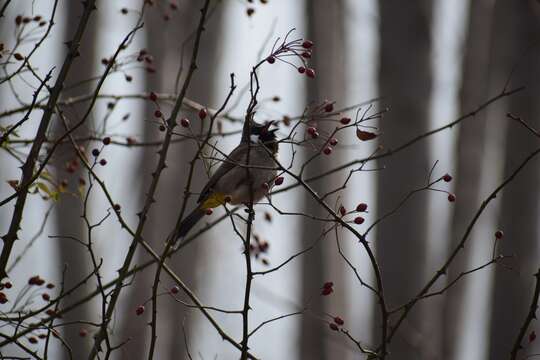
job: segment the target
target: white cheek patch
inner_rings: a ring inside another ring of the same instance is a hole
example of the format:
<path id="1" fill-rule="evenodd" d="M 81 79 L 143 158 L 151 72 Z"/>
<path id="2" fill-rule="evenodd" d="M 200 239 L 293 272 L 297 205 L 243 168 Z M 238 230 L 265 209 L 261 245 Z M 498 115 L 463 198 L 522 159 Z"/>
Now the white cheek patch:
<path id="1" fill-rule="evenodd" d="M 258 143 L 259 137 L 260 136 L 256 135 L 252 134 L 251 136 L 250 134 L 250 139 L 251 143 Z"/>

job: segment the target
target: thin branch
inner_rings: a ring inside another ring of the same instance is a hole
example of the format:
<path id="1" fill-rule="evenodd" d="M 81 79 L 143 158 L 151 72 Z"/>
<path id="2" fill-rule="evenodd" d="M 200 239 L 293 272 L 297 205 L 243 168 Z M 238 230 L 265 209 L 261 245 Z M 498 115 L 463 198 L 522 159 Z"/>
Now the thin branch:
<path id="1" fill-rule="evenodd" d="M 526 333 L 529 326 L 533 319 L 536 319 L 536 311 L 538 308 L 538 304 L 540 292 L 540 268 L 534 275 L 536 279 L 536 283 L 529 311 L 521 327 L 517 337 L 513 346 L 511 352 L 510 360 L 516 360 L 519 350 L 522 349 L 521 343 Z"/>

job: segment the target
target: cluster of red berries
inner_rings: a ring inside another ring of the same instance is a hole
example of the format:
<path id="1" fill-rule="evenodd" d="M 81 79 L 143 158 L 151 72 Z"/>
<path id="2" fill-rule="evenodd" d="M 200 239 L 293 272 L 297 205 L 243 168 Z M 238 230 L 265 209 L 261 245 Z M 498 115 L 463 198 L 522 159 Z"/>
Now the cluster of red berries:
<path id="1" fill-rule="evenodd" d="M 358 212 L 367 212 L 368 205 L 365 203 L 359 203 L 356 207 L 355 211 Z M 360 225 L 364 223 L 365 219 L 361 216 L 356 216 L 353 220 L 355 224 Z M 339 213 L 342 217 L 348 214 L 348 212 L 346 208 L 342 205 L 340 205 L 339 209 Z"/>
<path id="2" fill-rule="evenodd" d="M 249 18 L 250 17 L 255 13 L 255 8 L 254 8 L 250 6 L 246 8 L 246 14 Z M 266 4 L 268 3 L 268 0 L 259 0 L 261 4 L 265 5 Z M 248 3 L 252 4 L 255 2 L 252 0 L 247 0 Z"/>
<path id="3" fill-rule="evenodd" d="M 315 78 L 316 74 L 314 69 L 308 66 L 307 59 L 311 59 L 314 43 L 309 40 L 298 39 L 288 42 L 287 39 L 291 32 L 289 32 L 281 44 L 277 49 L 274 47 L 271 52 L 271 53 L 266 59 L 267 63 L 274 64 L 278 60 L 295 67 L 300 74 L 304 74 L 310 78 Z M 291 55 L 296 57 L 301 62 L 301 66 L 297 66 L 285 59 Z"/>
<path id="4" fill-rule="evenodd" d="M 39 15 L 36 15 L 32 17 L 20 15 L 15 16 L 15 23 L 18 27 L 19 26 L 23 24 L 29 24 L 30 22 L 34 22 L 38 23 L 38 26 L 42 27 L 46 25 L 48 21 L 43 20 L 43 17 Z"/>
<path id="5" fill-rule="evenodd" d="M 255 241 L 249 244 L 249 253 L 255 257 L 255 259 L 260 260 L 263 265 L 267 266 L 269 265 L 269 261 L 265 258 L 260 255 L 266 254 L 268 253 L 269 247 L 269 243 L 265 240 L 260 239 L 259 235 L 255 234 L 254 233 L 253 237 Z"/>
<path id="6" fill-rule="evenodd" d="M 334 283 L 330 281 L 331 282 L 325 282 L 321 290 L 321 295 L 326 296 L 331 295 L 329 294 L 333 293 L 334 289 L 333 290 Z"/>
<path id="7" fill-rule="evenodd" d="M 340 326 L 342 326 L 344 325 L 344 321 L 341 317 L 337 316 L 336 316 L 332 318 L 332 322 L 329 322 L 329 328 L 334 331 L 338 331 Z"/>
<path id="8" fill-rule="evenodd" d="M 101 151 L 100 149 L 94 148 L 91 152 L 92 155 L 97 158 L 100 155 Z M 106 137 L 102 139 L 102 142 L 105 147 L 111 143 L 111 139 L 110 137 Z M 107 160 L 105 158 L 101 158 L 98 163 L 102 166 L 104 166 L 107 164 Z"/>
<path id="9" fill-rule="evenodd" d="M 150 55 L 146 49 L 141 49 L 138 54 L 136 58 L 137 62 L 144 62 L 146 71 L 149 73 L 155 73 L 156 71 L 153 65 L 154 60 L 152 56 Z"/>
<path id="10" fill-rule="evenodd" d="M 453 179 L 451 175 L 447 173 L 440 178 L 445 182 L 451 182 Z M 449 202 L 455 202 L 456 200 L 456 195 L 448 192 L 448 194 L 447 198 Z"/>

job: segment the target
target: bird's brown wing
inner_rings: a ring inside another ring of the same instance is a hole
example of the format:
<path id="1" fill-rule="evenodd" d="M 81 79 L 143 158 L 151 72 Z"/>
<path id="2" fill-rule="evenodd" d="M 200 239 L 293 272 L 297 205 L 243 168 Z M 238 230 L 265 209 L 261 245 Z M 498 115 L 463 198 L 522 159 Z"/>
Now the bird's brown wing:
<path id="1" fill-rule="evenodd" d="M 219 180 L 227 173 L 235 167 L 237 163 L 241 161 L 245 151 L 247 147 L 240 145 L 233 150 L 221 164 L 219 167 L 211 177 L 201 192 L 198 201 L 198 203 L 202 202 L 211 193 L 212 189 Z"/>

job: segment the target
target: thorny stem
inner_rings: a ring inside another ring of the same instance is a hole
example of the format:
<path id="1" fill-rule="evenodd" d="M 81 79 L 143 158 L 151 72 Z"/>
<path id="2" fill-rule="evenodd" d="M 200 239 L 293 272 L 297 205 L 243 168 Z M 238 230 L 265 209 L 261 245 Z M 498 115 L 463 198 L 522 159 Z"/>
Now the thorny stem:
<path id="1" fill-rule="evenodd" d="M 100 350 L 101 343 L 106 336 L 107 326 L 111 319 L 121 291 L 123 288 L 123 281 L 126 277 L 147 219 L 147 215 L 152 205 L 155 201 L 154 197 L 160 178 L 161 174 L 164 169 L 173 131 L 179 111 L 190 84 L 193 74 L 197 68 L 196 64 L 200 42 L 204 28 L 204 22 L 207 12 L 210 0 L 206 0 L 203 6 L 191 58 L 190 67 L 180 93 L 170 116 L 167 120 L 167 129 L 162 147 L 158 152 L 159 156 L 158 162 L 152 176 L 152 181 L 149 188 L 142 211 L 139 214 L 139 222 L 136 229 L 131 243 L 123 264 L 119 271 L 119 279 L 112 293 L 110 301 L 107 310 L 106 317 L 103 321 L 102 327 L 95 337 L 94 345 L 87 359 L 91 360 L 95 358 Z"/>
<path id="2" fill-rule="evenodd" d="M 4 244 L 0 258 L 0 280 L 4 279 L 7 275 L 6 270 L 7 264 L 14 244 L 17 239 L 17 234 L 19 230 L 31 180 L 34 174 L 34 168 L 47 132 L 54 110 L 56 104 L 60 96 L 64 82 L 71 68 L 73 61 L 77 55 L 81 39 L 86 29 L 91 14 L 95 7 L 96 0 L 88 0 L 85 4 L 84 10 L 74 36 L 70 44 L 69 51 L 65 59 L 55 84 L 51 92 L 51 96 L 40 122 L 34 141 L 29 154 L 22 168 L 22 174 L 19 182 L 20 188 L 8 232 L 2 237 Z"/>

